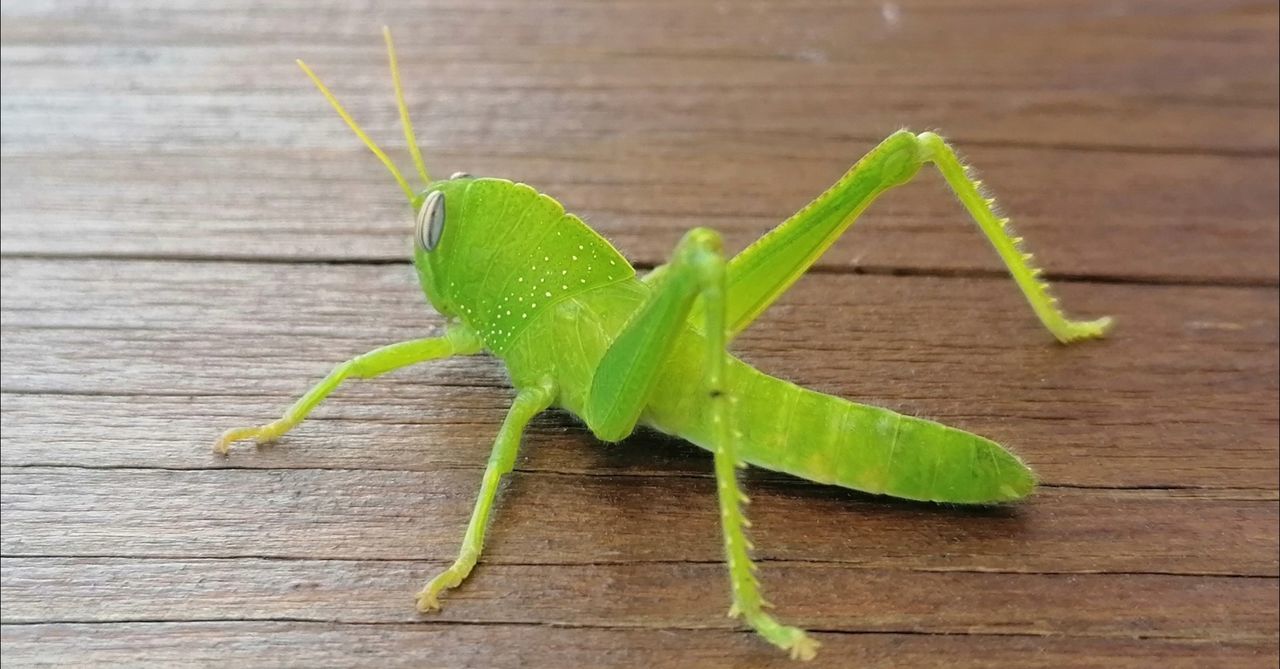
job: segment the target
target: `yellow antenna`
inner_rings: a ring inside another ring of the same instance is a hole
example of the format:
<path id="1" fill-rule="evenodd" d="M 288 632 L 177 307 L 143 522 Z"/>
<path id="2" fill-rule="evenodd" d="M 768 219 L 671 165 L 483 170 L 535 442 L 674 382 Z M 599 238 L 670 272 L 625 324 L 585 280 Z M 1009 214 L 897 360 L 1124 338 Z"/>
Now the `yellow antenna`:
<path id="1" fill-rule="evenodd" d="M 425 185 L 430 184 L 431 180 L 420 152 L 415 136 L 405 101 L 399 73 L 396 54 L 389 28 L 383 25 L 383 34 L 387 49 L 393 83 L 399 112 L 407 144 L 418 172 Z"/>
<path id="2" fill-rule="evenodd" d="M 415 196 L 413 189 L 390 159 L 360 127 L 341 105 L 336 98 L 307 65 L 299 58 L 297 63 L 324 96 L 339 115 L 354 132 L 386 167 L 391 173 L 408 198 L 412 201 Z"/>

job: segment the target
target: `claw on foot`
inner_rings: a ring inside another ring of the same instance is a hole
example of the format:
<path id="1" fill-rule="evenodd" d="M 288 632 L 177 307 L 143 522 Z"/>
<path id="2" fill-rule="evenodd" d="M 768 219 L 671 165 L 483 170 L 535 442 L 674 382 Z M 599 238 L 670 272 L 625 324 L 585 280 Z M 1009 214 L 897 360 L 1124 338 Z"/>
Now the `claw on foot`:
<path id="1" fill-rule="evenodd" d="M 440 610 L 441 606 L 438 599 L 437 593 L 429 591 L 429 589 L 425 588 L 416 595 L 416 607 L 418 612 L 423 613 L 427 613 Z"/>
<path id="2" fill-rule="evenodd" d="M 796 660 L 809 661 L 816 657 L 817 650 L 821 644 L 800 630 L 795 628 L 791 628 L 796 633 L 789 647 L 784 647 L 789 653 L 791 659 Z"/>
<path id="3" fill-rule="evenodd" d="M 280 420 L 260 426 L 239 428 L 233 428 L 226 431 L 216 440 L 213 449 L 218 454 L 227 455 L 232 444 L 236 442 L 251 439 L 260 445 L 270 443 L 278 439 L 286 429 Z"/>
<path id="4" fill-rule="evenodd" d="M 417 595 L 417 610 L 421 613 L 426 613 L 441 609 L 438 596 L 443 592 L 460 584 L 463 579 L 450 568 L 442 572 L 430 580 Z"/>
<path id="5" fill-rule="evenodd" d="M 748 617 L 748 623 L 767 641 L 783 650 L 787 651 L 792 659 L 803 660 L 810 660 L 815 657 L 820 644 L 800 628 L 780 624 L 769 615 L 758 612 L 754 615 Z"/>
<path id="6" fill-rule="evenodd" d="M 1113 324 L 1112 318 L 1104 317 L 1090 321 L 1069 321 L 1064 332 L 1055 333 L 1060 342 L 1064 344 L 1069 344 L 1079 341 L 1104 337 Z"/>

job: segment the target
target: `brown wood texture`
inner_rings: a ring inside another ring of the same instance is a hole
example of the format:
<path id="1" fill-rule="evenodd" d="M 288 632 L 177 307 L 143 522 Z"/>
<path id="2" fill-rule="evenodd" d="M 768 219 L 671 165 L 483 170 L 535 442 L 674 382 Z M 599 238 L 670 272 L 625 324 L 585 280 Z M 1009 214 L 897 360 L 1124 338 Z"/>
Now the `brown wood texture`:
<path id="1" fill-rule="evenodd" d="M 723 667 L 796 665 L 724 616 L 728 600 L 708 454 L 651 432 L 603 446 L 569 416 L 553 411 L 534 420 L 513 475 L 504 483 L 482 564 L 434 617 L 413 612 L 412 593 L 456 553 L 493 437 L 513 394 L 496 359 L 459 358 L 346 385 L 280 444 L 215 458 L 208 447 L 222 428 L 268 420 L 337 362 L 378 345 L 440 331 L 405 259 L 410 220 L 390 179 L 345 130 L 291 62 L 305 57 L 396 160 L 406 166 L 377 27 L 393 25 L 417 127 L 432 171 L 501 175 L 535 184 L 581 214 L 641 267 L 660 263 L 686 228 L 711 225 L 737 250 L 808 200 L 894 128 L 939 129 L 954 140 L 1000 197 L 1073 313 L 1117 317 L 1112 338 L 1067 348 L 1052 344 L 935 173 L 888 195 L 734 346 L 753 365 L 815 389 L 943 421 L 1008 443 L 1038 471 L 1044 485 L 1027 503 L 1000 509 L 963 509 L 898 502 L 754 470 L 744 473 L 763 581 L 782 618 L 816 631 L 820 667 L 1273 667 L 1280 663 L 1280 305 L 1280 52 L 1275 3 L 1221 0 L 869 2 L 621 1 L 364 2 L 7 2 L 0 8 L 3 68 L 0 257 L 0 648 L 5 666 Z"/>

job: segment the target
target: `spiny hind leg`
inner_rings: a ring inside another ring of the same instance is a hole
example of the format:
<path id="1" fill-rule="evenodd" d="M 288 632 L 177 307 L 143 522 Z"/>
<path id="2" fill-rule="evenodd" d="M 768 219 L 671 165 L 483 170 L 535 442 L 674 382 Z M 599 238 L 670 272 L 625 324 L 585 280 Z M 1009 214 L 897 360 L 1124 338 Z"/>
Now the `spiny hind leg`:
<path id="1" fill-rule="evenodd" d="M 941 136 L 931 132 L 925 132 L 916 137 L 922 159 L 935 165 L 962 204 L 993 246 L 1043 325 L 1062 343 L 1101 337 L 1112 324 L 1111 318 L 1105 317 L 1089 321 L 1069 320 L 1061 309 L 1048 284 L 1042 277 L 1042 270 L 1032 264 L 1033 254 L 1023 251 L 1021 238 L 1010 235 L 1009 219 L 998 215 L 994 209 L 995 201 L 981 190 L 981 182 L 971 177 L 953 150 Z"/>
<path id="2" fill-rule="evenodd" d="M 481 489 L 457 558 L 453 564 L 430 580 L 417 595 L 417 607 L 420 612 L 427 612 L 440 608 L 439 595 L 445 590 L 459 586 L 472 571 L 482 551 L 486 527 L 501 478 L 512 470 L 522 435 L 528 423 L 551 404 L 555 394 L 555 388 L 549 380 L 542 384 L 520 390 L 499 432 L 483 477 Z"/>
<path id="3" fill-rule="evenodd" d="M 1102 336 L 1111 322 L 1109 318 L 1086 321 L 1070 321 L 1059 307 L 1039 269 L 1031 266 L 1032 255 L 1021 250 L 1021 239 L 1010 235 L 1007 219 L 995 214 L 994 201 L 982 193 L 980 182 L 970 177 L 950 146 L 938 135 L 928 132 L 917 135 L 905 130 L 895 133 L 857 162 L 839 181 L 798 212 L 733 258 L 728 265 L 728 320 L 730 336 L 735 336 L 780 297 L 852 224 L 857 217 L 881 193 L 910 180 L 924 164 L 933 163 L 999 255 L 1043 325 L 1062 343 Z"/>
<path id="4" fill-rule="evenodd" d="M 442 337 L 404 341 L 382 347 L 348 360 L 336 366 L 325 378 L 310 389 L 283 413 L 280 419 L 259 426 L 235 428 L 226 431 L 215 441 L 214 450 L 225 455 L 233 442 L 251 439 L 261 444 L 276 440 L 298 424 L 347 378 L 368 379 L 409 365 L 452 356 L 474 354 L 482 348 L 479 338 L 466 327 L 454 326 Z"/>
<path id="5" fill-rule="evenodd" d="M 769 642 L 789 652 L 793 659 L 813 659 L 819 644 L 799 628 L 783 625 L 763 610 L 767 604 L 761 595 L 755 565 L 749 555 L 751 544 L 745 534 L 749 525 L 742 508 L 748 501 L 737 482 L 737 469 L 745 465 L 737 456 L 735 442 L 738 432 L 733 423 L 733 400 L 724 380 L 725 361 L 728 356 L 726 348 L 725 265 L 719 236 L 708 231 L 702 238 L 691 240 L 697 245 L 687 258 L 694 271 L 703 302 L 704 332 L 706 344 L 705 396 L 710 408 L 715 446 L 714 465 L 722 529 L 732 593 L 731 617 L 740 617 Z"/>
<path id="6" fill-rule="evenodd" d="M 650 277 L 651 294 L 613 342 L 597 368 L 588 397 L 584 416 L 594 433 L 606 439 L 619 439 L 632 431 L 679 337 L 687 331 L 691 312 L 700 297 L 702 311 L 697 323 L 704 324 L 706 366 L 703 391 L 715 425 L 715 463 L 720 511 L 733 597 L 731 615 L 739 616 L 772 643 L 803 659 L 812 657 L 817 646 L 802 630 L 782 625 L 762 611 L 763 605 L 750 556 L 741 504 L 745 503 L 735 476 L 738 463 L 734 448 L 729 396 L 723 380 L 726 353 L 725 292 L 725 264 L 720 236 L 711 229 L 700 228 L 688 231 L 674 251 L 671 261 Z"/>

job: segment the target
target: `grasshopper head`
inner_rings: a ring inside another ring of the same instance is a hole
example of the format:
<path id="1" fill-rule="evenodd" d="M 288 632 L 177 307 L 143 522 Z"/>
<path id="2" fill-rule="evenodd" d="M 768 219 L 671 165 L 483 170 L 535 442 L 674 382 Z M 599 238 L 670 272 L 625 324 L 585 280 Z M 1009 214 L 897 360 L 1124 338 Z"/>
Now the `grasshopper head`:
<path id="1" fill-rule="evenodd" d="M 457 225 L 450 225 L 449 200 L 457 204 L 472 177 L 464 173 L 455 173 L 448 179 L 433 182 L 410 200 L 415 214 L 415 224 L 413 238 L 415 268 L 421 285 L 430 302 L 442 314 L 449 317 L 459 316 L 459 309 L 450 298 L 454 291 L 447 291 L 445 284 L 446 278 L 445 261 L 450 255 L 456 235 L 450 234 Z"/>
<path id="2" fill-rule="evenodd" d="M 491 350 L 498 351 L 512 341 L 524 323 L 533 321 L 541 309 L 548 309 L 555 301 L 575 293 L 634 276 L 634 270 L 610 244 L 576 217 L 566 213 L 562 204 L 528 186 L 501 179 L 476 179 L 460 172 L 440 181 L 431 179 L 418 149 L 401 87 L 390 31 L 383 27 L 399 114 L 410 153 L 424 187 L 416 191 L 383 150 L 361 129 L 322 82 L 301 60 L 297 62 L 339 115 L 389 171 L 409 201 L 414 217 L 414 263 L 422 288 L 434 307 L 447 317 L 459 319 L 476 329 Z M 505 216 L 508 205 L 520 213 L 514 222 Z M 536 248 L 541 258 L 528 256 Z"/>

